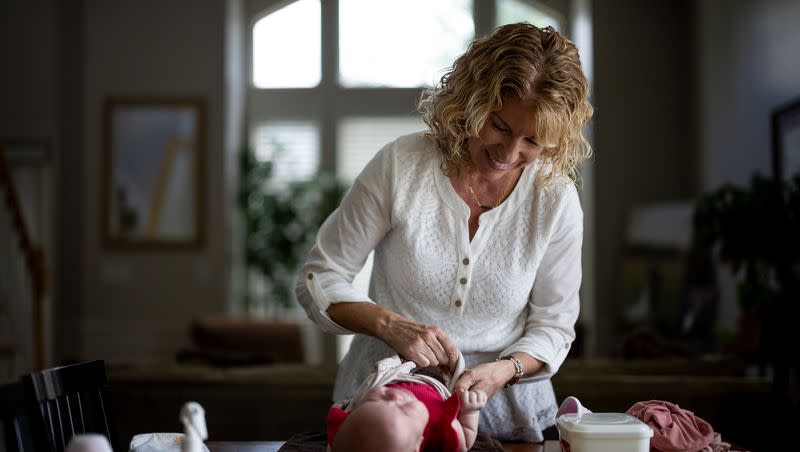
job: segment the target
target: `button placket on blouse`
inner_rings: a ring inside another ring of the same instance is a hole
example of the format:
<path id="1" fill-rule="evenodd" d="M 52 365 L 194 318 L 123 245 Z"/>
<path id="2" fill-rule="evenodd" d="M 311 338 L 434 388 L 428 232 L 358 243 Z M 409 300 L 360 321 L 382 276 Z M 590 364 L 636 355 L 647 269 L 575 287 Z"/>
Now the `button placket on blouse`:
<path id="1" fill-rule="evenodd" d="M 454 311 L 459 312 L 463 309 L 471 277 L 471 266 L 469 257 L 464 256 L 460 261 L 458 276 L 456 284 L 456 289 L 454 295 L 454 299 L 451 307 Z"/>

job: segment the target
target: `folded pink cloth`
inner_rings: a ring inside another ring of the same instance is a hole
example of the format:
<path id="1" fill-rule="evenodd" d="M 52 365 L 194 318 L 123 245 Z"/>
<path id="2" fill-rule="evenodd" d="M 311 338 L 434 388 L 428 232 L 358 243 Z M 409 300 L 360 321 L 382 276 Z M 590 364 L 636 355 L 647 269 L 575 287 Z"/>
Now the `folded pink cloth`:
<path id="1" fill-rule="evenodd" d="M 557 418 L 563 414 L 571 414 L 573 413 L 578 414 L 591 413 L 591 411 L 584 407 L 577 398 L 570 396 L 563 401 L 558 410 L 556 416 Z"/>
<path id="2" fill-rule="evenodd" d="M 677 405 L 672 403 L 658 400 L 653 400 L 635 403 L 626 413 L 637 418 L 653 429 L 654 434 L 650 441 L 651 451 L 666 452 L 697 452 L 710 445 L 715 438 L 715 433 L 710 424 L 695 415 L 690 411 L 682 409 Z"/>

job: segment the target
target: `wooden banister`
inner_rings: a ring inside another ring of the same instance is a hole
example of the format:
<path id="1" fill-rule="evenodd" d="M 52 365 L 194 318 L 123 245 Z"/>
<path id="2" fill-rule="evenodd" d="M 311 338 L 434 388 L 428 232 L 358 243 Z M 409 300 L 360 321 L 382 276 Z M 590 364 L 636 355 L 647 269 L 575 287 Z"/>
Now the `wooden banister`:
<path id="1" fill-rule="evenodd" d="M 31 277 L 32 290 L 34 302 L 33 310 L 34 314 L 33 326 L 36 354 L 36 368 L 40 370 L 45 367 L 45 342 L 44 319 L 44 300 L 47 288 L 47 277 L 43 250 L 34 244 L 26 224 L 19 199 L 10 169 L 6 159 L 6 151 L 4 146 L 0 143 L 0 188 L 4 187 L 6 202 L 11 214 L 13 224 L 18 234 L 22 251 L 25 258 L 27 269 Z"/>

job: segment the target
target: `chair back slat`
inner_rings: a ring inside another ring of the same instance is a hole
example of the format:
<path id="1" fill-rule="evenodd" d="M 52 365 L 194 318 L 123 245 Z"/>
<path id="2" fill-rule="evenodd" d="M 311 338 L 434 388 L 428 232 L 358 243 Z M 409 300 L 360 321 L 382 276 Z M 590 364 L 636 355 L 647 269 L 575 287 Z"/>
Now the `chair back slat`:
<path id="1" fill-rule="evenodd" d="M 50 440 L 54 452 L 63 452 L 70 439 L 76 434 L 91 433 L 103 434 L 114 444 L 115 435 L 113 434 L 107 406 L 107 381 L 104 361 L 93 361 L 45 370 L 30 375 L 27 379 L 38 402 L 42 408 L 42 412 L 46 424 L 50 425 Z"/>
<path id="2" fill-rule="evenodd" d="M 43 403 L 42 410 L 43 415 L 44 413 L 46 425 L 49 427 L 50 435 L 48 439 L 51 445 L 51 449 L 56 450 L 57 426 L 56 422 L 52 413 L 50 404 L 46 402 Z"/>
<path id="3" fill-rule="evenodd" d="M 58 398 L 54 400 L 50 401 L 57 418 L 56 418 L 54 423 L 58 432 L 58 438 L 60 442 L 60 449 L 65 449 L 66 445 L 66 441 L 68 440 L 62 415 L 62 410 Z"/>
<path id="4" fill-rule="evenodd" d="M 0 421 L 4 435 L 5 450 L 9 452 L 46 452 L 51 450 L 45 439 L 47 437 L 39 406 L 32 402 L 32 398 L 28 396 L 27 389 L 23 383 L 17 382 L 0 386 Z"/>
<path id="5" fill-rule="evenodd" d="M 111 431 L 110 427 L 108 423 L 109 416 L 107 415 L 103 395 L 103 391 L 98 389 L 97 393 L 99 402 L 99 406 L 101 413 L 101 418 L 106 431 Z"/>
<path id="6" fill-rule="evenodd" d="M 74 411 L 75 405 L 74 399 L 75 399 L 74 395 L 65 395 L 63 404 L 65 408 L 65 425 L 69 431 L 70 437 L 83 431 L 80 427 L 76 422 Z"/>
<path id="7" fill-rule="evenodd" d="M 80 423 L 78 428 L 82 431 L 85 431 L 86 427 L 86 423 L 84 417 L 82 406 L 83 404 L 80 392 L 76 394 L 78 419 Z"/>
<path id="8" fill-rule="evenodd" d="M 20 451 L 24 451 L 26 450 L 24 442 L 25 435 L 24 432 L 24 428 L 18 420 L 12 421 L 14 435 L 11 437 L 8 436 L 8 432 L 6 432 L 7 444 L 7 448 L 10 449 L 9 452 L 12 450 Z M 9 446 L 16 446 L 16 449 L 14 449 Z M 13 442 L 13 444 L 9 445 L 8 442 Z"/>

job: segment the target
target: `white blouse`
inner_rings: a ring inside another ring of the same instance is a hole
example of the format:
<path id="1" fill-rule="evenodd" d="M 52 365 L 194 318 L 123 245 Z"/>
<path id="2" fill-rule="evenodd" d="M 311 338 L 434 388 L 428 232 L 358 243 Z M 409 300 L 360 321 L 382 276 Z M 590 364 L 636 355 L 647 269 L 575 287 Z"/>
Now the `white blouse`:
<path id="1" fill-rule="evenodd" d="M 553 424 L 556 405 L 549 379 L 563 363 L 574 337 L 574 324 L 578 316 L 581 273 L 582 213 L 576 188 L 568 178 L 558 179 L 542 188 L 535 175 L 543 166 L 537 162 L 527 166 L 514 190 L 502 204 L 480 215 L 478 229 L 471 241 L 468 229 L 470 210 L 442 170 L 442 154 L 421 132 L 404 136 L 386 145 L 362 171 L 340 205 L 322 225 L 314 247 L 299 273 L 296 296 L 310 318 L 325 331 L 340 334 L 354 333 L 333 322 L 326 312 L 330 304 L 340 302 L 376 302 L 412 320 L 440 326 L 464 355 L 468 367 L 516 352 L 525 352 L 546 364 L 539 372 L 524 377 L 521 383 L 498 392 L 482 411 L 480 429 L 499 439 L 541 441 L 541 430 Z M 357 334 L 338 371 L 333 400 L 349 398 L 378 361 L 395 353 L 375 337 Z M 374 248 L 375 254 L 368 298 L 353 288 L 352 280 Z"/>

